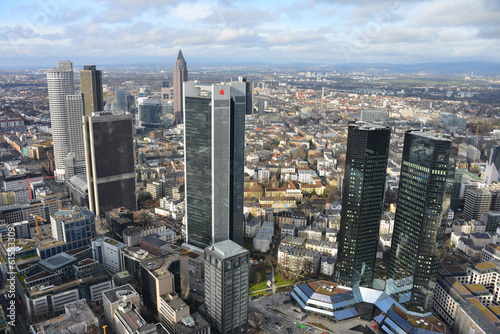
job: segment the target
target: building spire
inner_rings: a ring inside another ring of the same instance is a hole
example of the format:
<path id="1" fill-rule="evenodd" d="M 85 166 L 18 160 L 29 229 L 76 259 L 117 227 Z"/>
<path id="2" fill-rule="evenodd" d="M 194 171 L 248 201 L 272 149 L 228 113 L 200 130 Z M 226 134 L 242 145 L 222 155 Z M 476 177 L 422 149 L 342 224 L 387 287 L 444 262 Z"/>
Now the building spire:
<path id="1" fill-rule="evenodd" d="M 177 59 L 178 61 L 180 60 L 185 61 L 185 60 L 182 53 L 181 49 L 179 49 L 179 51 Z"/>

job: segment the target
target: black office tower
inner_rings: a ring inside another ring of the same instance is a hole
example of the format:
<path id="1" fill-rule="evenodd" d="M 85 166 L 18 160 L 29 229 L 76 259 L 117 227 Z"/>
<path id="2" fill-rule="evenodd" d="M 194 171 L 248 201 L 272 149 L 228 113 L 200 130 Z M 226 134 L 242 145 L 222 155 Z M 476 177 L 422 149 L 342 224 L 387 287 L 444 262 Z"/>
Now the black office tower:
<path id="1" fill-rule="evenodd" d="M 132 114 L 125 114 L 98 113 L 93 116 L 83 116 L 84 128 L 85 157 L 87 169 L 87 181 L 90 210 L 101 217 L 107 212 L 122 206 L 133 211 L 137 210 L 135 167 L 133 137 Z"/>
<path id="2" fill-rule="evenodd" d="M 401 170 L 390 261 L 386 283 L 386 292 L 401 303 L 406 303 L 411 307 L 421 307 L 428 310 L 431 306 L 438 267 L 444 241 L 444 234 L 454 180 L 456 149 L 449 138 L 443 137 L 431 132 L 415 131 L 408 131 L 405 135 Z"/>
<path id="3" fill-rule="evenodd" d="M 343 184 L 343 197 L 340 228 L 337 240 L 339 244 L 336 277 L 340 284 L 351 287 L 360 286 L 372 286 L 374 269 L 379 236 L 380 219 L 383 207 L 384 194 L 390 137 L 390 128 L 377 125 L 360 122 L 350 124 L 348 130 L 345 172 Z"/>

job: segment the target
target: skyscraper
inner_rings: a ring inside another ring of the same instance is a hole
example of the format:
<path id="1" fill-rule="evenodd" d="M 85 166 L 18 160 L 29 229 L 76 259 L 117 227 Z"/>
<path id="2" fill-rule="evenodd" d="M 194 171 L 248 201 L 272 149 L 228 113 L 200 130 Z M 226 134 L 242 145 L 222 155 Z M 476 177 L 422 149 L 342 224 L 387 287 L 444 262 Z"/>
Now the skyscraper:
<path id="1" fill-rule="evenodd" d="M 343 188 L 343 197 L 340 228 L 338 236 L 339 248 L 336 275 L 337 280 L 343 285 L 350 286 L 372 286 L 376 255 L 378 246 L 380 218 L 382 214 L 390 136 L 390 128 L 367 123 L 360 122 L 350 124 L 348 130 L 345 172 Z"/>
<path id="2" fill-rule="evenodd" d="M 115 92 L 115 96 L 116 110 L 119 111 L 128 111 L 128 97 L 130 93 L 131 92 L 127 89 L 116 89 Z"/>
<path id="3" fill-rule="evenodd" d="M 247 95 L 248 82 L 241 81 L 228 84 L 216 84 L 210 85 L 188 82 L 184 84 L 184 116 L 185 130 L 184 134 L 185 152 L 185 181 L 187 229 L 187 242 L 202 249 L 210 244 L 230 239 L 241 245 L 243 241 L 243 204 L 244 150 L 245 113 L 247 109 L 253 106 L 248 103 L 252 100 Z"/>
<path id="4" fill-rule="evenodd" d="M 175 123 L 182 123 L 184 97 L 183 92 L 183 83 L 188 81 L 188 74 L 187 65 L 181 50 L 179 50 L 178 56 L 174 66 L 173 75 L 174 101 L 174 119 Z"/>
<path id="5" fill-rule="evenodd" d="M 74 152 L 76 159 L 83 158 L 80 155 L 83 146 L 82 133 L 82 126 L 76 126 L 81 120 L 83 113 L 83 106 L 81 94 L 75 94 L 74 81 L 73 63 L 69 61 L 59 61 L 57 68 L 46 70 L 47 76 L 49 103 L 54 154 L 56 181 L 63 182 L 67 179 L 66 174 L 64 161 L 69 153 Z"/>
<path id="6" fill-rule="evenodd" d="M 135 190 L 136 184 L 133 137 L 132 114 L 116 114 L 98 113 L 93 116 L 83 116 L 84 127 L 85 157 L 87 172 L 87 180 L 90 210 L 104 218 L 104 213 L 119 207 L 123 207 L 135 211 L 137 207 Z"/>
<path id="7" fill-rule="evenodd" d="M 162 104 L 160 99 L 156 99 L 144 97 L 140 97 L 138 100 L 138 118 L 139 122 L 136 122 L 136 126 L 138 124 L 141 126 L 148 128 L 157 128 L 163 125 L 162 118 Z"/>
<path id="8" fill-rule="evenodd" d="M 90 116 L 92 115 L 92 112 L 96 112 L 103 111 L 104 106 L 103 99 L 102 75 L 102 71 L 96 69 L 96 65 L 85 65 L 83 70 L 80 71 L 80 87 L 84 102 L 84 114 Z"/>
<path id="9" fill-rule="evenodd" d="M 248 271 L 249 263 L 249 255 L 247 250 L 230 240 L 226 240 L 205 248 L 204 272 L 205 280 L 205 307 L 204 312 L 205 317 L 216 333 L 240 333 L 246 330 L 248 325 L 249 281 Z"/>
<path id="10" fill-rule="evenodd" d="M 499 178 L 500 164 L 500 146 L 494 147 L 496 146 L 492 146 L 490 149 L 488 160 L 486 167 L 485 174 L 485 184 L 489 184 L 493 182 L 497 182 Z"/>
<path id="11" fill-rule="evenodd" d="M 386 284 L 386 292 L 402 303 L 407 303 L 411 306 L 418 306 L 428 309 L 432 301 L 440 255 L 444 241 L 444 233 L 454 179 L 454 174 L 456 150 L 449 138 L 439 136 L 432 133 L 420 131 L 408 131 L 405 135 L 394 229 L 391 250 L 391 255 Z"/>

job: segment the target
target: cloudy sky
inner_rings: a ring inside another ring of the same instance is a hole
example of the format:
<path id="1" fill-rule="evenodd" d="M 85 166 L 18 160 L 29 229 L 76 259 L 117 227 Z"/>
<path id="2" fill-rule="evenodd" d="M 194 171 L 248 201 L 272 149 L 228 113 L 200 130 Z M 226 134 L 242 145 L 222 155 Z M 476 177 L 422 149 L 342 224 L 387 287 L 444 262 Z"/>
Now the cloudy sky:
<path id="1" fill-rule="evenodd" d="M 359 62 L 409 63 L 483 60 L 500 63 L 500 1 L 496 0 L 298 0 L 238 0 L 143 0 L 0 0 L 0 65 L 55 65 L 56 60 L 69 59 L 81 64 L 172 63 L 181 47 L 187 62 L 266 62 L 277 63 L 316 62 L 328 64 Z"/>

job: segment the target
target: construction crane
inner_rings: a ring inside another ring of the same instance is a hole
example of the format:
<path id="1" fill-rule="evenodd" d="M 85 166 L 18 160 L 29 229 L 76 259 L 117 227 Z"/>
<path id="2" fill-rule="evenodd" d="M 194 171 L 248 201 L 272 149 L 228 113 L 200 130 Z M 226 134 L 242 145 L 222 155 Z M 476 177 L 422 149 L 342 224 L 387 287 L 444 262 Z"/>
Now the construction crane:
<path id="1" fill-rule="evenodd" d="M 27 177 L 27 180 L 23 181 L 19 181 L 16 183 L 22 183 L 26 182 L 28 183 L 28 187 L 29 195 L 30 200 L 34 199 L 33 198 L 31 186 L 30 179 L 31 178 Z M 46 179 L 55 178 L 55 176 L 49 176 L 45 177 L 42 177 L 42 180 Z"/>
<path id="2" fill-rule="evenodd" d="M 494 129 L 499 129 L 500 127 L 500 126 L 491 125 L 481 124 L 472 124 L 471 127 L 476 127 L 476 131 L 475 134 L 477 137 L 480 126 L 481 127 L 488 127 L 486 128 L 490 127 Z"/>
<path id="3" fill-rule="evenodd" d="M 34 204 L 31 204 L 32 207 L 43 205 L 50 204 L 58 202 L 59 206 L 59 211 L 62 208 L 61 203 L 67 201 L 72 201 L 71 197 L 66 199 L 59 199 L 51 201 Z"/>
<path id="4" fill-rule="evenodd" d="M 38 240 L 41 240 L 39 228 L 38 221 L 38 219 L 40 219 L 46 222 L 47 222 L 47 220 L 39 216 L 34 214 L 30 214 L 30 216 L 34 217 L 35 219 L 37 234 Z"/>

